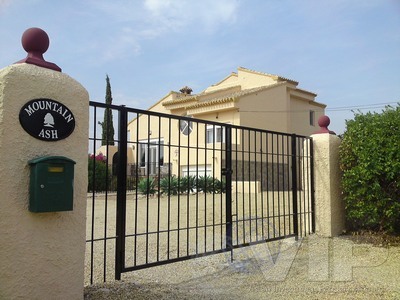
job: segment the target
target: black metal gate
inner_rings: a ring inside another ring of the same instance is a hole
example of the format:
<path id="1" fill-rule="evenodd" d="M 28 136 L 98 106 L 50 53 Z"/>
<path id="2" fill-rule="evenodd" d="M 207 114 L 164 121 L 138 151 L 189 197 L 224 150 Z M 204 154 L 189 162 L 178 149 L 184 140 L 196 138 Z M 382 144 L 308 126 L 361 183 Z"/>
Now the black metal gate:
<path id="1" fill-rule="evenodd" d="M 112 277 L 119 280 L 122 273 L 164 264 L 222 252 L 230 252 L 233 258 L 234 248 L 290 237 L 304 236 L 314 231 L 314 217 L 312 140 L 308 137 L 237 126 L 232 124 L 157 113 L 124 107 L 91 102 L 91 127 L 89 146 L 94 155 L 89 157 L 88 216 L 87 245 L 87 284 Z M 118 138 L 112 141 L 102 136 L 98 121 L 103 119 L 104 110 L 111 110 L 118 119 L 116 131 Z"/>

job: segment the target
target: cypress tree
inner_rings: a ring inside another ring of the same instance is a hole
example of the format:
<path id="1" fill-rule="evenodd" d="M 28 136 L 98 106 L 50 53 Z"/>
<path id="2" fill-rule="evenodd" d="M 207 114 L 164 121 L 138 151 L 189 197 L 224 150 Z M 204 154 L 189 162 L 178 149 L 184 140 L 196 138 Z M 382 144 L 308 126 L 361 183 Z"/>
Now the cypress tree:
<path id="1" fill-rule="evenodd" d="M 112 111 L 110 108 L 106 108 L 104 112 L 104 118 L 103 122 L 99 122 L 99 123 L 102 127 L 102 145 L 114 145 L 114 133 L 113 120 Z M 106 78 L 106 88 L 105 103 L 109 105 L 112 104 L 112 96 L 111 89 L 110 80 L 107 73 Z"/>

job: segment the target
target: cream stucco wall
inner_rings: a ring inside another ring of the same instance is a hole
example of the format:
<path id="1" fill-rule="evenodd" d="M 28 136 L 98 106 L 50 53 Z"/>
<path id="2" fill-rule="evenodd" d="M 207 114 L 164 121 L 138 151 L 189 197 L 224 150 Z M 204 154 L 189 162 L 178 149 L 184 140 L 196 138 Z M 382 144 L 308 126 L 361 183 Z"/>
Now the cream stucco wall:
<path id="1" fill-rule="evenodd" d="M 344 204 L 341 192 L 341 177 L 339 165 L 339 152 L 340 138 L 335 135 L 329 134 L 312 134 L 314 150 L 314 171 L 315 193 L 315 211 L 316 233 L 328 237 L 340 235 L 345 228 L 345 221 Z"/>
<path id="2" fill-rule="evenodd" d="M 256 87 L 272 85 L 276 83 L 276 76 L 259 72 L 253 71 L 245 68 L 239 67 L 237 73 L 233 73 L 228 76 L 221 81 L 207 88 L 205 92 L 209 93 L 210 92 L 214 92 L 219 90 L 237 86 L 240 86 L 242 90 L 251 89 Z"/>
<path id="3" fill-rule="evenodd" d="M 238 85 L 238 74 L 233 72 L 228 76 L 219 82 L 207 88 L 206 88 L 204 92 L 208 93 L 211 92 L 216 91 L 227 88 L 233 87 Z"/>
<path id="4" fill-rule="evenodd" d="M 276 79 L 269 75 L 239 67 L 238 70 L 238 77 L 241 84 L 243 90 L 245 89 L 249 89 L 262 86 L 266 86 L 275 84 L 277 82 Z"/>
<path id="5" fill-rule="evenodd" d="M 24 63 L 9 66 L 0 70 L 0 155 L 1 159 L 0 166 L 0 205 L 0 299 L 83 299 L 85 238 L 87 175 L 88 106 L 89 100 L 87 91 L 77 82 L 66 74 Z M 74 211 L 47 213 L 32 213 L 28 211 L 30 167 L 27 162 L 34 158 L 51 155 L 65 156 L 75 161 L 74 196 Z M 75 117 L 76 123 L 74 132 L 66 139 L 54 142 L 42 141 L 34 138 L 24 131 L 19 122 L 19 113 L 22 106 L 29 101 L 37 98 L 50 98 L 62 103 L 69 108 Z"/>
<path id="6" fill-rule="evenodd" d="M 240 125 L 250 127 L 282 132 L 288 132 L 288 107 L 289 105 L 286 96 L 286 89 L 285 85 L 277 85 L 262 91 L 243 96 L 237 105 L 239 109 L 240 117 Z"/>

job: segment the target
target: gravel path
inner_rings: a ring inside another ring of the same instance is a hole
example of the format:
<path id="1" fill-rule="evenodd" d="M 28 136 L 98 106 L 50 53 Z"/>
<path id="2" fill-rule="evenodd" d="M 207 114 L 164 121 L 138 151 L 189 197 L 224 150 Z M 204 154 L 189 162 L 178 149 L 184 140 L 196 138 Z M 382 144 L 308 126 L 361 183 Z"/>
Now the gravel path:
<path id="1" fill-rule="evenodd" d="M 328 239 L 312 235 L 297 242 L 293 239 L 284 240 L 235 249 L 232 263 L 229 254 L 219 254 L 123 274 L 122 281 L 90 286 L 85 287 L 85 299 L 95 300 L 100 299 L 306 299 L 400 299 L 400 247 L 376 247 L 369 244 L 357 244 L 347 237 Z"/>

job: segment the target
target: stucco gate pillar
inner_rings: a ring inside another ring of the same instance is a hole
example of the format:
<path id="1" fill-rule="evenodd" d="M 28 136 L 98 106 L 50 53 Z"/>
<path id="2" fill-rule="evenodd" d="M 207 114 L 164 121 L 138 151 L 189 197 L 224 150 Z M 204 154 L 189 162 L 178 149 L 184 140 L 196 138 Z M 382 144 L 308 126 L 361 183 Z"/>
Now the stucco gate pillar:
<path id="1" fill-rule="evenodd" d="M 330 124 L 330 120 L 326 115 L 319 118 L 318 123 L 321 128 L 319 131 L 312 135 L 314 152 L 314 166 L 315 200 L 315 226 L 316 234 L 326 237 L 331 237 L 340 235 L 345 228 L 345 219 L 344 204 L 341 189 L 341 175 L 339 165 L 339 147 L 341 142 L 340 138 L 327 128 Z"/>
<path id="2" fill-rule="evenodd" d="M 85 242 L 86 197 L 87 185 L 87 154 L 89 98 L 86 90 L 76 81 L 62 72 L 56 64 L 45 61 L 42 55 L 49 47 L 49 39 L 46 33 L 38 28 L 30 28 L 23 34 L 22 43 L 28 55 L 25 59 L 0 70 L 0 248 L 0 299 L 83 299 Z M 45 158 L 40 176 L 44 175 L 47 180 L 34 182 L 31 190 L 38 192 L 34 201 L 49 201 L 44 206 L 56 211 L 50 212 L 32 212 L 30 187 L 31 168 L 35 167 L 32 159 Z M 67 167 L 62 164 L 46 165 L 47 156 L 65 157 L 73 168 L 73 180 L 71 172 L 65 174 Z M 65 196 L 73 202 L 60 208 L 58 204 Z M 73 195 L 68 198 L 68 191 Z"/>

